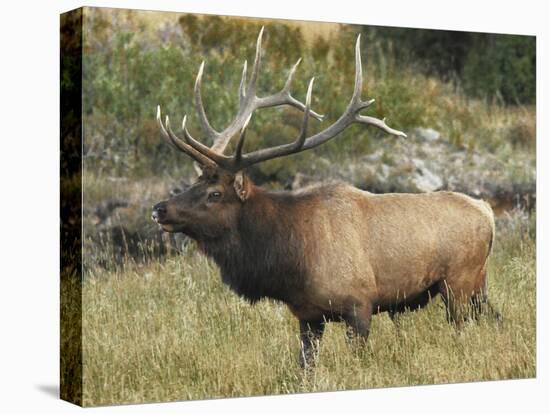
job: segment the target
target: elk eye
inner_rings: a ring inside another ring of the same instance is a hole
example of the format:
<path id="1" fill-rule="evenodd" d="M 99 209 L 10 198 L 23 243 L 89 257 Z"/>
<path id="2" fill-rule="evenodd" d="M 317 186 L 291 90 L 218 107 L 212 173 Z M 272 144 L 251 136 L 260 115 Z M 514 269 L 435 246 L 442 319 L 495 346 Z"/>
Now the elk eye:
<path id="1" fill-rule="evenodd" d="M 214 191 L 214 192 L 209 193 L 208 198 L 209 201 L 216 201 L 220 199 L 222 194 L 218 191 Z"/>

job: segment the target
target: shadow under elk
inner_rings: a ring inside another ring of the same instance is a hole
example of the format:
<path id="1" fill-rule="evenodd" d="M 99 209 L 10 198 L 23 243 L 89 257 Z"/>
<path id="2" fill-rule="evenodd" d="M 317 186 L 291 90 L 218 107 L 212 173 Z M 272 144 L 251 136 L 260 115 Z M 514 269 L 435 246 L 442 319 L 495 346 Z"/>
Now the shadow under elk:
<path id="1" fill-rule="evenodd" d="M 322 121 L 322 116 L 310 109 L 313 79 L 309 83 L 305 104 L 291 96 L 290 85 L 300 60 L 292 67 L 282 91 L 269 96 L 256 96 L 262 53 L 263 27 L 258 36 L 255 57 L 249 82 L 245 62 L 239 89 L 240 106 L 235 119 L 221 133 L 214 129 L 207 119 L 200 92 L 204 61 L 200 67 L 195 84 L 194 101 L 205 138 L 214 143 L 210 148 L 193 138 L 186 127 L 186 116 L 182 124 L 183 139 L 178 138 L 171 128 L 168 116 L 162 123 L 159 106 L 157 117 L 163 137 L 172 145 L 192 158 L 201 172 L 197 181 L 185 191 L 153 206 L 152 218 L 164 231 L 184 233 L 196 241 L 201 251 L 213 259 L 220 269 L 223 282 L 238 294 L 253 303 L 263 298 L 272 298 L 286 304 L 299 321 L 301 345 L 299 360 L 302 366 L 310 366 L 314 361 L 325 325 L 329 320 L 346 322 L 348 337 L 367 338 L 372 315 L 381 312 L 388 312 L 392 318 L 397 313 L 422 307 L 440 293 L 446 306 L 448 319 L 460 326 L 469 310 L 476 314 L 483 309 L 492 309 L 487 302 L 487 264 L 495 234 L 493 212 L 488 204 L 459 193 L 443 192 L 416 194 L 373 194 L 339 182 L 321 183 L 294 191 L 268 191 L 255 185 L 243 171 L 254 164 L 311 149 L 333 138 L 353 123 L 372 125 L 392 135 L 406 137 L 404 133 L 390 128 L 383 120 L 358 114 L 375 102 L 361 100 L 362 72 L 359 35 L 355 47 L 355 83 L 352 97 L 344 113 L 329 127 L 311 136 L 307 134 L 309 117 Z M 304 112 L 300 133 L 293 142 L 243 154 L 246 128 L 255 109 L 291 105 Z M 233 156 L 224 155 L 224 151 L 233 137 L 239 135 Z"/>

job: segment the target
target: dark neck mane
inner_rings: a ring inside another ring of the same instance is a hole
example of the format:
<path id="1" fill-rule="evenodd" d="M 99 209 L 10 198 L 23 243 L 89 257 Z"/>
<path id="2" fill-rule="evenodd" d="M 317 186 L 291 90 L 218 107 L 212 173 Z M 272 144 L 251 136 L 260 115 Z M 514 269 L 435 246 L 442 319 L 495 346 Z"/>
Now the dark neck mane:
<path id="1" fill-rule="evenodd" d="M 266 297 L 292 303 L 294 299 L 303 289 L 303 247 L 299 241 L 298 234 L 292 222 L 287 218 L 291 216 L 288 210 L 292 208 L 294 199 L 292 193 L 271 193 L 259 189 L 243 205 L 236 230 L 220 239 L 203 241 L 201 245 L 206 254 L 214 259 L 221 271 L 222 280 L 234 291 L 248 300 L 254 302 Z"/>

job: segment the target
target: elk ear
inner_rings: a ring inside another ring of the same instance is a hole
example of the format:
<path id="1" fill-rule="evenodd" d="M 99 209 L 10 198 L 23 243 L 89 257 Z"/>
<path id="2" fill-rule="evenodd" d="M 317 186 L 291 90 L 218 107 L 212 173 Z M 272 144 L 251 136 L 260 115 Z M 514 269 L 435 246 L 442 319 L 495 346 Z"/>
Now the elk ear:
<path id="1" fill-rule="evenodd" d="M 242 171 L 240 171 L 235 174 L 234 183 L 233 185 L 237 195 L 242 202 L 246 201 L 249 195 L 250 186 L 249 179 L 244 175 Z"/>

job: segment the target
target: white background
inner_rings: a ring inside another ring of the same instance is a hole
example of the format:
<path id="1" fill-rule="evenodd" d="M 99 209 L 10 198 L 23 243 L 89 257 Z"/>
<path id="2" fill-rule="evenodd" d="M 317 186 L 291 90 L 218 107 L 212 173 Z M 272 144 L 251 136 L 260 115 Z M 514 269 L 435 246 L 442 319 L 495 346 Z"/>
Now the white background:
<path id="1" fill-rule="evenodd" d="M 3 3 L 1 11 L 0 88 L 0 169 L 1 173 L 0 202 L 0 259 L 0 411 L 5 413 L 28 412 L 55 413 L 74 412 L 79 408 L 58 400 L 59 350 L 58 294 L 59 162 L 59 14 L 82 5 L 78 1 L 37 2 L 11 0 Z M 298 410 L 377 412 L 467 413 L 474 412 L 540 412 L 548 409 L 550 387 L 548 363 L 549 287 L 544 271 L 548 266 L 548 197 L 545 193 L 548 182 L 548 126 L 549 66 L 548 14 L 543 0 L 501 1 L 409 1 L 369 0 L 305 1 L 290 0 L 262 1 L 199 1 L 87 1 L 88 6 L 108 6 L 235 15 L 416 27 L 437 28 L 537 35 L 538 189 L 538 278 L 537 379 L 443 386 L 430 386 L 348 392 L 157 404 L 93 409 L 102 412 L 160 412 L 189 411 L 208 412 L 231 411 L 291 412 Z"/>

